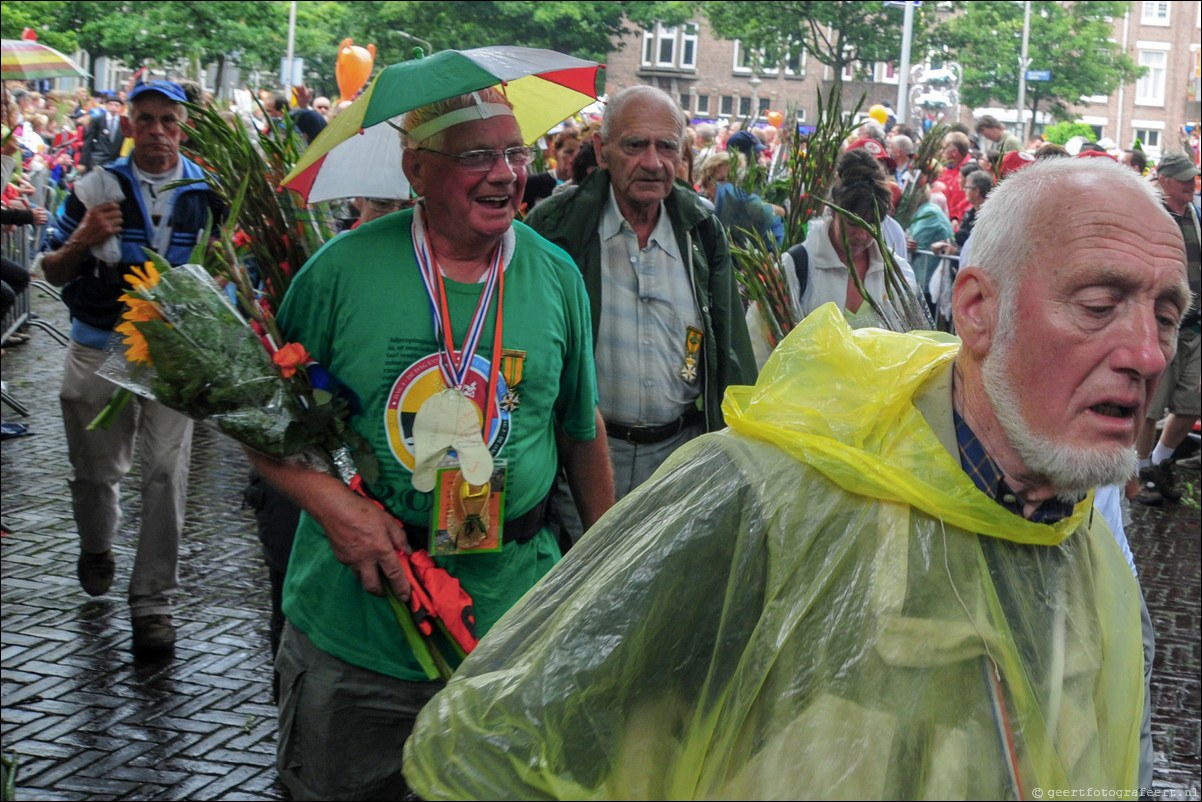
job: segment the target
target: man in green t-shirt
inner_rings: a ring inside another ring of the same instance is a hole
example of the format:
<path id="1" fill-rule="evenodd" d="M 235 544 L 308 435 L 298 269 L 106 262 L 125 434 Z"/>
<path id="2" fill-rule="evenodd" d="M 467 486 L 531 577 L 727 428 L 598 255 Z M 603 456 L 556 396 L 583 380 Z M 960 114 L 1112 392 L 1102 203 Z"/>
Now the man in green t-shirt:
<path id="1" fill-rule="evenodd" d="M 499 92 L 488 90 L 435 103 L 406 114 L 403 165 L 410 183 L 422 198 L 417 207 L 376 220 L 325 245 L 294 279 L 277 319 L 286 340 L 300 343 L 349 390 L 361 409 L 350 421 L 380 460 L 380 476 L 370 489 L 387 511 L 358 496 L 334 477 L 299 466 L 253 458 L 263 475 L 303 508 L 282 597 L 286 624 L 276 664 L 281 677 L 278 769 L 295 798 L 403 798 L 402 749 L 417 713 L 443 683 L 430 682 L 406 644 L 383 592 L 384 581 L 403 599 L 410 593 L 395 551 L 426 547 L 431 523 L 457 502 L 486 489 L 504 500 L 495 517 L 504 521 L 501 549 L 441 555 L 437 561 L 470 593 L 480 636 L 561 557 L 556 541 L 545 523 L 546 501 L 560 460 L 573 482 L 581 518 L 590 526 L 613 502 L 612 474 L 599 418 L 587 295 L 580 275 L 564 253 L 515 220 L 530 157 L 511 107 Z M 439 472 L 449 448 L 455 456 L 451 474 Z M 491 471 L 487 464 L 507 470 L 502 483 Z"/>

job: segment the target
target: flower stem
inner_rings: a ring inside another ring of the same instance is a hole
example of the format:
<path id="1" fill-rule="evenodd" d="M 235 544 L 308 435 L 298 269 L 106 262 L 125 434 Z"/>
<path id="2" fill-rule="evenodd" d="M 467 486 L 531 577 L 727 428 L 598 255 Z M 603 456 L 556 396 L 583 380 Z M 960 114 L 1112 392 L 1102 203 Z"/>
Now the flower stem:
<path id="1" fill-rule="evenodd" d="M 407 643 L 424 671 L 431 680 L 448 680 L 452 672 L 440 654 L 434 657 L 433 650 L 418 629 L 407 606 L 400 599 L 390 585 L 385 581 L 384 586 L 387 599 L 402 630 Z"/>
<path id="2" fill-rule="evenodd" d="M 87 431 L 93 431 L 98 428 L 107 429 L 116 419 L 124 409 L 132 397 L 132 392 L 126 388 L 120 387 L 115 389 L 109 401 L 102 411 L 86 427 Z"/>

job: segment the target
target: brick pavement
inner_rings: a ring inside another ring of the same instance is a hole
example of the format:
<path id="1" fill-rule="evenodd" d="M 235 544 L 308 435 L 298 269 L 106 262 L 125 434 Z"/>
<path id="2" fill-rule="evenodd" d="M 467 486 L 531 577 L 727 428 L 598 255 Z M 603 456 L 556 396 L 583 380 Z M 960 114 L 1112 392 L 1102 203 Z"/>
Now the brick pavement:
<path id="1" fill-rule="evenodd" d="M 198 429 L 194 450 L 187 527 L 181 550 L 181 591 L 175 615 L 180 634 L 175 660 L 158 664 L 135 664 L 130 655 L 128 609 L 120 590 L 128 580 L 133 548 L 127 538 L 118 544 L 116 591 L 94 600 L 79 590 L 74 576 L 77 542 L 66 489 L 67 457 L 56 403 L 63 353 L 45 333 L 35 330 L 30 344 L 9 349 L 2 368 L 11 392 L 33 412 L 24 420 L 5 406 L 4 419 L 27 423 L 36 435 L 5 441 L 0 456 L 4 536 L 0 558 L 0 676 L 3 713 L 0 745 L 19 754 L 18 797 L 24 799 L 67 800 L 118 799 L 276 800 L 288 798 L 273 769 L 275 726 L 267 636 L 268 584 L 249 512 L 239 509 L 246 463 L 238 448 L 220 436 Z M 1200 606 L 1199 480 L 1194 475 L 1190 506 L 1135 510 L 1130 536 L 1159 640 L 1153 690 L 1157 788 L 1176 798 L 1198 799 L 1200 770 Z M 65 328 L 65 313 L 58 303 L 35 292 L 34 310 Z M 123 499 L 128 531 L 136 531 L 139 499 L 128 488 Z"/>
<path id="2" fill-rule="evenodd" d="M 4 407 L 4 420 L 26 423 L 37 434 L 4 441 L 1 462 L 3 488 L 2 627 L 3 750 L 19 754 L 18 795 L 20 799 L 208 799 L 271 800 L 288 798 L 274 771 L 276 712 L 270 696 L 271 671 L 267 630 L 269 587 L 251 514 L 240 507 L 248 462 L 232 441 L 199 427 L 195 438 L 185 532 L 181 545 L 181 589 L 174 614 L 179 633 L 175 659 L 164 663 L 135 663 L 129 653 L 130 625 L 125 593 L 134 552 L 131 535 L 124 536 L 115 547 L 118 569 L 112 592 L 94 600 L 82 592 L 74 576 L 78 545 L 67 489 L 68 464 L 57 399 L 64 350 L 35 328 L 31 343 L 7 349 L 2 372 L 12 394 L 32 411 L 27 419 Z M 140 503 L 136 472 L 122 489 L 126 533 L 137 532 Z M 65 330 L 65 311 L 55 300 L 35 294 L 33 309 Z"/>

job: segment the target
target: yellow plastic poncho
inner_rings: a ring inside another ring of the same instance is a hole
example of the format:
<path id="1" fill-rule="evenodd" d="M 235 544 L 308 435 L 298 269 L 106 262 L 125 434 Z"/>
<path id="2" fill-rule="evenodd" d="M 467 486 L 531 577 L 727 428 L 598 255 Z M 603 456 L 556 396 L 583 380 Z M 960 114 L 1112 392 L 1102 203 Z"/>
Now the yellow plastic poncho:
<path id="1" fill-rule="evenodd" d="M 778 348 L 755 387 L 729 391 L 724 408 L 731 430 L 699 439 L 676 453 L 652 479 L 608 513 L 547 577 L 499 622 L 420 717 L 405 752 L 406 779 L 422 798 L 529 799 L 961 799 L 1030 798 L 1054 788 L 1134 789 L 1143 694 L 1138 589 L 1118 547 L 1087 498 L 1068 521 L 1042 526 L 1014 516 L 976 490 L 953 456 L 949 370 L 957 347 L 946 340 L 868 330 L 852 332 L 829 304 L 802 323 Z"/>

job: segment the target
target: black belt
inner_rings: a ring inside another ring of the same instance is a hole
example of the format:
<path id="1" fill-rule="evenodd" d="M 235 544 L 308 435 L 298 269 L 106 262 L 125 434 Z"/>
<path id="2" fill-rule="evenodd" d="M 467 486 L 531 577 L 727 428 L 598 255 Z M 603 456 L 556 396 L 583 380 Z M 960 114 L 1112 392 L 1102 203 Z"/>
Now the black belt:
<path id="1" fill-rule="evenodd" d="M 503 531 L 503 541 L 523 544 L 532 540 L 547 523 L 547 515 L 550 503 L 551 490 L 535 506 L 521 516 L 505 521 Z M 428 549 L 429 541 L 429 528 L 405 523 L 404 528 L 408 541 L 413 549 Z"/>
<path id="2" fill-rule="evenodd" d="M 643 425 L 628 426 L 623 424 L 606 421 L 605 425 L 607 436 L 634 444 L 652 444 L 668 440 L 691 426 L 704 423 L 704 415 L 700 410 L 691 409 L 675 421 L 665 424 L 653 426 Z"/>

